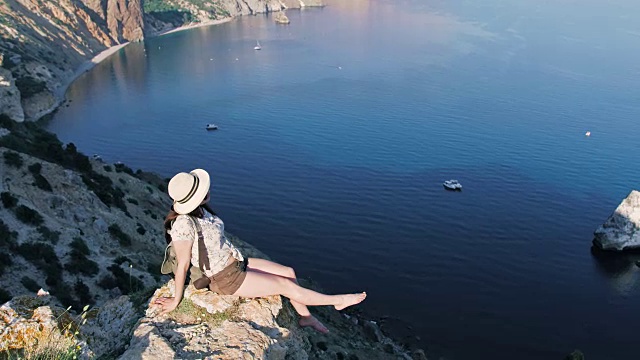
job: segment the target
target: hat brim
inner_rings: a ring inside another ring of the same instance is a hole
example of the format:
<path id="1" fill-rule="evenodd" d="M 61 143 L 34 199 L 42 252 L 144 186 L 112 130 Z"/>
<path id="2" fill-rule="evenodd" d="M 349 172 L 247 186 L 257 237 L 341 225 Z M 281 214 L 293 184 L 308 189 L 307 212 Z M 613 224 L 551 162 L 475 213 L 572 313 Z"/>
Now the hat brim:
<path id="1" fill-rule="evenodd" d="M 197 208 L 205 198 L 207 194 L 210 189 L 210 179 L 209 175 L 205 170 L 201 169 L 195 169 L 189 173 L 198 177 L 199 181 L 198 187 L 190 200 L 184 203 L 180 203 L 174 202 L 173 207 L 175 212 L 182 215 L 188 214 Z"/>

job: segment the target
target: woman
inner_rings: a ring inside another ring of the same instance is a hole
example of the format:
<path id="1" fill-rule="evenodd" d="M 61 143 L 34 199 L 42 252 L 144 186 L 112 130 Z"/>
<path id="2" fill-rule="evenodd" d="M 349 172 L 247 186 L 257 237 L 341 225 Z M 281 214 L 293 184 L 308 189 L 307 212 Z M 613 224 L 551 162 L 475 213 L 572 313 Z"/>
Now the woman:
<path id="1" fill-rule="evenodd" d="M 182 299 L 187 271 L 191 265 L 199 266 L 199 256 L 197 228 L 189 215 L 200 225 L 209 262 L 209 269 L 204 269 L 205 274 L 210 280 L 209 286 L 211 290 L 224 295 L 233 295 L 250 298 L 274 295 L 281 295 L 290 299 L 292 305 L 301 317 L 298 323 L 302 326 L 309 326 L 323 334 L 329 330 L 309 312 L 307 306 L 332 305 L 338 310 L 360 303 L 366 296 L 365 292 L 353 294 L 326 295 L 299 286 L 293 269 L 264 259 L 252 258 L 245 259 L 239 251 L 224 235 L 224 225 L 221 219 L 214 214 L 207 204 L 210 198 L 210 176 L 205 170 L 196 169 L 188 173 L 178 173 L 169 181 L 168 192 L 174 202 L 171 210 L 165 219 L 166 241 L 171 242 L 176 254 L 178 265 L 175 271 L 175 290 L 173 298 L 161 297 L 154 302 L 162 308 L 162 313 L 167 313 L 175 309 Z"/>

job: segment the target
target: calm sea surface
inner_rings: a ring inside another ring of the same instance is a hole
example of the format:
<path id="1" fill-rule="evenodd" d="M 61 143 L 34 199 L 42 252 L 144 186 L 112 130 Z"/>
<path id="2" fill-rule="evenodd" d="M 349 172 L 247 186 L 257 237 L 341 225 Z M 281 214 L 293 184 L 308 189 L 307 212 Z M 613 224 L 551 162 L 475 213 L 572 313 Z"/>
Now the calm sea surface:
<path id="1" fill-rule="evenodd" d="M 213 204 L 231 231 L 281 262 L 295 267 L 299 275 L 319 281 L 329 293 L 367 290 L 369 297 L 361 308 L 368 313 L 388 317 L 385 324 L 400 336 L 427 349 L 428 354 L 453 359 L 560 359 L 577 347 L 590 359 L 630 359 L 638 356 L 640 316 L 640 271 L 631 255 L 607 259 L 590 253 L 593 232 L 632 189 L 640 186 L 640 1 L 374 1 L 344 1 L 322 9 L 288 12 L 292 25 L 279 27 L 267 16 L 245 17 L 223 25 L 172 34 L 129 46 L 81 77 L 67 92 L 72 105 L 61 109 L 48 127 L 65 142 L 74 142 L 81 151 L 167 176 L 201 166 L 212 173 Z M 452 177 L 462 182 L 463 192 L 446 192 L 440 183 Z M 206 123 L 217 123 L 219 131 L 206 132 Z M 258 39 L 264 50 L 252 50 Z"/>

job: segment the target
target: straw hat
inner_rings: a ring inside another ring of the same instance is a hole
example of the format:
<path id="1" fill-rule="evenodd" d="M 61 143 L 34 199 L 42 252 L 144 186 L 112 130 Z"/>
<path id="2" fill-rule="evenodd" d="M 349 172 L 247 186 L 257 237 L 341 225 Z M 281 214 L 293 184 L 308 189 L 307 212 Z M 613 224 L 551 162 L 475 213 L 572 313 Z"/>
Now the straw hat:
<path id="1" fill-rule="evenodd" d="M 180 214 L 187 214 L 197 208 L 205 198 L 210 188 L 210 178 L 208 173 L 202 169 L 196 169 L 188 173 L 182 172 L 177 174 L 169 181 L 168 188 L 169 196 L 174 200 L 173 205 L 174 210 Z"/>

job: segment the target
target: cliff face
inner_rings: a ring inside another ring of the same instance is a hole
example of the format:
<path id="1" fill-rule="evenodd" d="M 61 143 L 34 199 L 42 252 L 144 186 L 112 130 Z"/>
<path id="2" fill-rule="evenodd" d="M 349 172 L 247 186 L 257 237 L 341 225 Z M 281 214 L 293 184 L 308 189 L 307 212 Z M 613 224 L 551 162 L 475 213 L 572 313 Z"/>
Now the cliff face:
<path id="1" fill-rule="evenodd" d="M 203 22 L 236 16 L 280 11 L 286 8 L 298 8 L 306 6 L 323 6 L 321 0 L 180 0 L 147 1 L 149 6 L 143 7 L 143 0 L 7 0 L 0 3 L 0 53 L 2 69 L 0 73 L 0 114 L 4 114 L 16 121 L 36 120 L 55 109 L 62 100 L 64 90 L 82 63 L 92 58 L 107 48 L 131 41 L 140 41 L 148 34 L 154 35 L 191 22 Z"/>
<path id="2" fill-rule="evenodd" d="M 14 101 L 0 103 L 0 114 L 5 114 L 17 121 L 37 119 L 51 110 L 57 105 L 59 98 L 55 96 L 57 90 L 64 87 L 80 64 L 109 47 L 125 42 L 143 39 L 144 24 L 140 0 L 111 0 L 104 2 L 97 0 L 51 0 L 47 1 L 25 0 L 8 0 L 0 3 L 0 51 L 3 55 L 2 67 L 10 72 L 15 80 L 18 92 L 0 81 L 0 91 L 10 91 L 20 97 L 19 105 Z M 4 80 L 9 79 L 5 72 L 0 75 Z"/>
<path id="3" fill-rule="evenodd" d="M 108 28 L 112 36 L 120 43 L 127 41 L 143 40 L 144 36 L 144 25 L 143 12 L 141 0 L 108 0 L 107 5 L 106 12 Z"/>

